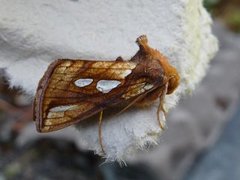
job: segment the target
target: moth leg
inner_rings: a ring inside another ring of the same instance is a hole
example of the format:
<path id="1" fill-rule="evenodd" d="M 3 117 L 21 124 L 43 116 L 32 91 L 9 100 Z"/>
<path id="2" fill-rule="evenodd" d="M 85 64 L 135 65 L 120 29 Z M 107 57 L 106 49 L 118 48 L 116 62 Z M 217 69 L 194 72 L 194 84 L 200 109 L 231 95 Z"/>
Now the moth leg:
<path id="1" fill-rule="evenodd" d="M 163 113 L 163 117 L 165 118 L 166 114 L 166 112 L 163 106 L 162 99 L 161 97 L 163 96 L 160 97 L 160 102 L 158 107 L 157 114 L 159 125 L 162 130 L 165 130 L 165 123 L 162 121 L 164 121 L 161 117 L 160 119 L 160 114 Z"/>
<path id="2" fill-rule="evenodd" d="M 157 116 L 160 128 L 163 130 L 165 129 L 165 122 L 166 112 L 164 108 L 164 104 L 165 96 L 167 92 L 168 87 L 168 83 L 166 83 L 166 84 L 163 91 L 159 97 L 160 102 L 158 108 L 157 112 Z M 162 114 L 162 118 L 160 117 Z"/>
<path id="3" fill-rule="evenodd" d="M 102 125 L 103 111 L 101 111 L 99 117 L 98 132 L 99 139 L 99 143 L 101 147 L 103 153 L 105 154 L 104 147 L 102 141 Z"/>

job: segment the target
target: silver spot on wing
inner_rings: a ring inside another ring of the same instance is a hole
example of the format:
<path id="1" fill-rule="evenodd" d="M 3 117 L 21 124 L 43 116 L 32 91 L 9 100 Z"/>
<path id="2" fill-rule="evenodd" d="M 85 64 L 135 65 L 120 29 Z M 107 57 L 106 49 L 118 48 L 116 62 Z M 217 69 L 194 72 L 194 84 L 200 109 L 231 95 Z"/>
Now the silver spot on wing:
<path id="1" fill-rule="evenodd" d="M 79 79 L 75 81 L 74 84 L 78 87 L 84 87 L 90 85 L 93 81 L 93 79 Z"/>
<path id="2" fill-rule="evenodd" d="M 121 82 L 116 80 L 101 80 L 97 82 L 97 86 L 96 87 L 98 90 L 99 91 L 103 93 L 107 93 L 111 91 L 111 90 L 115 88 L 120 84 L 121 84 Z"/>

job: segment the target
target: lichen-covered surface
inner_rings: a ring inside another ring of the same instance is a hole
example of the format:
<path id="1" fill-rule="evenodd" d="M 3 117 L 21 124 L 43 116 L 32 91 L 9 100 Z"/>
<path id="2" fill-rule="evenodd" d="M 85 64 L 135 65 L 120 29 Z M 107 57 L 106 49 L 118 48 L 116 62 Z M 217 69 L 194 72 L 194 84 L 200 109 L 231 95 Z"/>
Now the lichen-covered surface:
<path id="1" fill-rule="evenodd" d="M 105 59 L 116 59 L 120 54 L 124 59 L 128 59 L 136 53 L 137 47 L 134 42 L 139 35 L 146 34 L 149 39 L 149 44 L 163 53 L 178 70 L 181 76 L 181 84 L 174 94 L 166 98 L 165 106 L 168 110 L 173 107 L 181 96 L 192 91 L 205 74 L 208 64 L 218 49 L 217 41 L 210 31 L 211 19 L 202 5 L 202 1 L 180 0 L 127 1 L 129 0 L 115 1 L 104 0 L 100 1 L 68 1 L 64 0 L 56 1 L 14 1 L 1 0 L 0 13 L 0 67 L 4 68 L 10 85 L 20 87 L 33 98 L 38 82 L 51 61 L 60 58 Z M 105 117 L 102 130 L 107 160 L 126 160 L 148 143 L 156 143 L 162 132 L 158 125 L 156 114 L 157 105 L 152 107 L 138 110 L 130 110 L 109 120 Z M 79 126 L 79 132 L 75 131 L 74 137 L 79 147 L 93 150 L 100 155 L 101 151 L 98 141 L 97 123 L 90 126 Z M 71 135 L 74 131 L 69 131 Z M 67 131 L 63 130 L 60 134 Z"/>

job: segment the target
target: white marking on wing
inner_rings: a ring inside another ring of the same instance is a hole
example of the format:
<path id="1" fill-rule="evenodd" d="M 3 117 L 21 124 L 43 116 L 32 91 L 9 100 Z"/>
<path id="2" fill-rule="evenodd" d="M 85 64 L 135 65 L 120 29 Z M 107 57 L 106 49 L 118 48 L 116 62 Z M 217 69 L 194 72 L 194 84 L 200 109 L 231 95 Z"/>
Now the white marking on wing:
<path id="1" fill-rule="evenodd" d="M 57 112 L 49 112 L 47 116 L 47 118 L 59 118 L 64 117 L 64 111 L 60 112 L 59 111 Z"/>
<path id="2" fill-rule="evenodd" d="M 124 71 L 120 74 L 121 79 L 122 78 L 123 78 L 127 77 L 130 73 L 131 75 L 132 70 L 128 69 Z"/>
<path id="3" fill-rule="evenodd" d="M 111 90 L 115 88 L 120 84 L 121 84 L 121 82 L 116 80 L 101 80 L 97 82 L 97 86 L 96 87 L 99 91 L 103 93 L 107 93 L 111 91 Z"/>
<path id="4" fill-rule="evenodd" d="M 144 89 L 147 90 L 151 89 L 153 86 L 152 84 L 148 84 L 144 86 Z"/>
<path id="5" fill-rule="evenodd" d="M 79 87 L 84 87 L 90 85 L 93 81 L 93 79 L 79 79 L 75 81 L 74 84 Z"/>
<path id="6" fill-rule="evenodd" d="M 49 112 L 60 112 L 69 110 L 73 110 L 79 106 L 77 105 L 64 105 L 60 106 L 54 107 L 49 110 Z"/>

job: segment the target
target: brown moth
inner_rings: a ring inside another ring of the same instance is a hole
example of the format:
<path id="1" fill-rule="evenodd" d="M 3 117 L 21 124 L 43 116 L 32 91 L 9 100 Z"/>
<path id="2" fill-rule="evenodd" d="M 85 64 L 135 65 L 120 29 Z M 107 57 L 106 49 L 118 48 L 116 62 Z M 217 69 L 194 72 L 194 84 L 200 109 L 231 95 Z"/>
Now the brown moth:
<path id="1" fill-rule="evenodd" d="M 177 71 L 160 52 L 150 47 L 146 36 L 142 34 L 136 41 L 139 47 L 139 51 L 128 61 L 124 61 L 120 56 L 114 61 L 100 61 L 61 59 L 55 61 L 50 65 L 39 83 L 36 94 L 34 104 L 34 119 L 36 122 L 37 131 L 42 132 L 49 132 L 58 130 L 80 122 L 85 119 L 92 116 L 97 113 L 100 113 L 99 124 L 99 139 L 103 151 L 101 136 L 101 130 L 102 112 L 109 107 L 123 103 L 127 104 L 124 110 L 133 105 L 145 106 L 150 104 L 159 98 L 160 100 L 158 111 L 158 121 L 162 130 L 164 127 L 159 116 L 161 112 L 166 114 L 163 106 L 165 94 L 171 94 L 178 86 L 180 81 L 180 77 Z"/>

